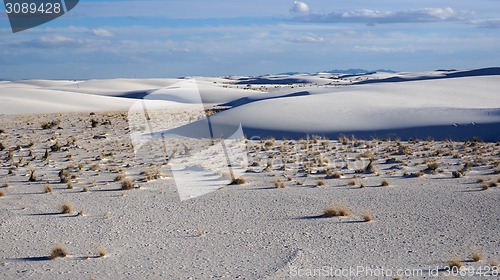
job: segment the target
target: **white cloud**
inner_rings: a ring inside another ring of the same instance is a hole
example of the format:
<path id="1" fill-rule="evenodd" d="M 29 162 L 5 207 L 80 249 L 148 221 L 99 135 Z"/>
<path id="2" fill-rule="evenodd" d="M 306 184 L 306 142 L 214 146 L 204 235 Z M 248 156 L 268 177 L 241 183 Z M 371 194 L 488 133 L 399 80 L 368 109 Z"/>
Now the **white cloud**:
<path id="1" fill-rule="evenodd" d="M 100 37 L 112 37 L 113 35 L 113 33 L 108 30 L 100 28 L 101 29 L 92 29 L 91 31 L 93 35 Z"/>
<path id="2" fill-rule="evenodd" d="M 303 2 L 295 1 L 294 5 L 290 10 L 291 12 L 296 13 L 309 13 L 310 9 L 308 5 L 307 4 Z"/>
<path id="3" fill-rule="evenodd" d="M 408 23 L 431 22 L 454 21 L 461 21 L 469 15 L 465 12 L 458 12 L 449 7 L 444 8 L 431 8 L 397 11 L 383 11 L 364 9 L 341 12 L 334 12 L 326 14 L 309 14 L 295 18 L 296 21 L 326 23 L 348 22 L 373 24 L 392 23 Z"/>
<path id="4" fill-rule="evenodd" d="M 301 43 L 317 43 L 315 44 L 321 43 L 325 43 L 325 39 L 324 38 L 313 34 L 308 34 L 310 35 L 296 36 L 287 36 L 285 39 L 290 42 Z"/>
<path id="5" fill-rule="evenodd" d="M 498 19 L 494 19 L 476 20 L 471 20 L 470 23 L 474 25 L 476 25 L 480 27 L 485 28 L 500 29 L 500 18 L 496 18 Z"/>

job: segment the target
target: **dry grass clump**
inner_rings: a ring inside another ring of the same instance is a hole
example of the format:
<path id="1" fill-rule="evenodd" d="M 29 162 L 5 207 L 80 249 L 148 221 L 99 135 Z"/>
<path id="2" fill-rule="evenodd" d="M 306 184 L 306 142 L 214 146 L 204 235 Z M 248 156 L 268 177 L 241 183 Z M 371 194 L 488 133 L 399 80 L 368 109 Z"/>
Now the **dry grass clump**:
<path id="1" fill-rule="evenodd" d="M 229 184 L 232 185 L 242 185 L 246 183 L 246 179 L 242 176 L 238 177 L 240 178 L 236 178 Z"/>
<path id="2" fill-rule="evenodd" d="M 53 128 L 57 126 L 59 126 L 60 122 L 60 120 L 55 120 L 48 122 L 44 122 L 41 124 L 41 128 L 45 130 L 45 129 L 49 129 Z"/>
<path id="3" fill-rule="evenodd" d="M 73 206 L 71 202 L 67 201 L 63 202 L 63 203 L 60 208 L 62 214 L 71 214 L 73 211 Z"/>
<path id="4" fill-rule="evenodd" d="M 122 180 L 126 178 L 126 174 L 122 173 L 118 175 L 117 175 L 114 180 L 116 182 L 122 181 Z"/>
<path id="5" fill-rule="evenodd" d="M 156 169 L 158 170 L 150 170 L 142 172 L 139 174 L 144 176 L 144 181 L 149 182 L 147 181 L 157 180 L 162 178 L 162 174 L 160 169 Z"/>
<path id="6" fill-rule="evenodd" d="M 134 184 L 131 179 L 130 179 L 126 177 L 121 180 L 121 189 L 124 190 L 129 190 L 134 189 Z"/>
<path id="7" fill-rule="evenodd" d="M 350 215 L 350 211 L 349 210 L 346 206 L 342 205 L 338 206 L 334 205 L 331 205 L 324 210 L 324 214 L 322 214 L 326 217 L 333 217 L 348 216 Z"/>
<path id="8" fill-rule="evenodd" d="M 487 182 L 483 182 L 482 185 L 481 190 L 485 191 L 489 189 L 489 184 Z"/>
<path id="9" fill-rule="evenodd" d="M 63 244 L 59 243 L 58 243 L 54 245 L 51 251 L 50 256 L 51 259 L 62 258 L 66 257 L 68 254 L 67 250 L 66 249 Z"/>
<path id="10" fill-rule="evenodd" d="M 104 257 L 108 254 L 107 253 L 104 247 L 100 246 L 98 248 L 98 253 L 99 257 Z"/>
<path id="11" fill-rule="evenodd" d="M 35 172 L 35 169 L 31 168 L 30 171 L 29 183 L 30 182 L 36 182 L 37 180 Z"/>
<path id="12" fill-rule="evenodd" d="M 82 190 L 82 192 L 88 192 L 89 190 L 90 189 L 86 186 L 84 186 Z"/>
<path id="13" fill-rule="evenodd" d="M 47 184 L 45 187 L 44 192 L 47 193 L 52 193 L 53 190 L 51 186 Z"/>
<path id="14" fill-rule="evenodd" d="M 363 182 L 360 183 L 360 188 L 365 188 L 366 186 L 367 185 Z"/>
<path id="15" fill-rule="evenodd" d="M 326 179 L 337 178 L 335 179 L 341 178 L 344 174 L 342 172 L 336 171 L 329 169 L 328 171 L 327 169 L 326 175 Z"/>
<path id="16" fill-rule="evenodd" d="M 0 141 L 0 151 L 2 151 L 6 148 L 5 147 Z"/>
<path id="17" fill-rule="evenodd" d="M 4 191 L 0 190 L 0 197 L 2 197 L 6 196 L 6 193 Z"/>
<path id="18" fill-rule="evenodd" d="M 73 183 L 70 181 L 68 181 L 67 184 L 67 188 L 69 189 L 73 189 Z"/>
<path id="19" fill-rule="evenodd" d="M 492 259 L 489 264 L 493 270 L 495 267 L 498 271 L 498 269 L 500 266 L 500 264 L 498 260 L 496 259 Z"/>
<path id="20" fill-rule="evenodd" d="M 458 269 L 459 269 L 464 266 L 462 262 L 461 262 L 459 258 L 454 258 L 448 263 L 448 267 L 451 269 L 455 268 Z"/>
<path id="21" fill-rule="evenodd" d="M 373 220 L 373 216 L 368 212 L 364 213 L 362 217 L 364 218 L 362 219 L 366 222 L 369 222 Z"/>
<path id="22" fill-rule="evenodd" d="M 274 180 L 273 183 L 276 189 L 277 188 L 285 188 L 285 183 L 282 179 L 278 178 Z"/>
<path id="23" fill-rule="evenodd" d="M 439 168 L 439 164 L 436 162 L 431 162 L 433 163 L 428 163 L 427 165 L 427 169 L 425 170 L 430 171 L 432 171 L 430 172 L 436 173 L 438 168 Z"/>
<path id="24" fill-rule="evenodd" d="M 481 260 L 482 260 L 482 254 L 478 251 L 474 251 L 473 253 L 472 251 L 471 257 L 473 261 L 478 262 Z"/>
<path id="25" fill-rule="evenodd" d="M 384 179 L 381 184 L 381 186 L 389 186 L 389 182 L 385 179 Z"/>
<path id="26" fill-rule="evenodd" d="M 2 188 L 9 188 L 10 187 L 9 183 L 4 183 L 3 185 L 2 183 Z"/>
<path id="27" fill-rule="evenodd" d="M 370 174 L 377 173 L 377 169 L 376 168 L 373 164 L 373 159 L 370 158 L 369 161 L 368 165 L 365 168 L 354 171 L 357 173 L 361 173 Z"/>
<path id="28" fill-rule="evenodd" d="M 325 185 L 325 181 L 320 179 L 320 180 L 317 181 L 317 186 L 320 187 Z"/>
<path id="29" fill-rule="evenodd" d="M 347 184 L 350 186 L 355 186 L 356 184 L 355 180 L 349 180 Z"/>

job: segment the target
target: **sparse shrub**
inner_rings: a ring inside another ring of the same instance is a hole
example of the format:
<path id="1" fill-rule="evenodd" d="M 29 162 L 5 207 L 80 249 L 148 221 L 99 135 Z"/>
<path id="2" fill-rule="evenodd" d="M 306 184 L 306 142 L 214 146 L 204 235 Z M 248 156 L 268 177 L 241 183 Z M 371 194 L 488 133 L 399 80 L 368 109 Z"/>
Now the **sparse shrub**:
<path id="1" fill-rule="evenodd" d="M 317 186 L 320 187 L 325 185 L 325 181 L 320 179 L 320 180 L 317 181 Z"/>
<path id="2" fill-rule="evenodd" d="M 117 175 L 114 180 L 116 182 L 122 181 L 125 177 L 126 179 L 126 175 L 122 173 L 118 175 Z"/>
<path id="3" fill-rule="evenodd" d="M 451 269 L 455 268 L 457 269 L 461 269 L 459 268 L 463 267 L 463 263 L 458 258 L 454 258 L 449 262 L 448 267 Z"/>
<path id="4" fill-rule="evenodd" d="M 63 244 L 59 243 L 58 243 L 54 245 L 51 251 L 50 258 L 52 259 L 59 258 L 63 258 L 67 256 L 68 254 L 67 250 L 66 249 Z"/>
<path id="5" fill-rule="evenodd" d="M 99 123 L 96 119 L 92 118 L 91 121 L 91 127 L 93 128 L 97 127 L 98 123 Z"/>
<path id="6" fill-rule="evenodd" d="M 381 184 L 381 186 L 389 186 L 389 182 L 385 179 L 384 179 Z"/>
<path id="7" fill-rule="evenodd" d="M 86 186 L 84 186 L 82 190 L 82 192 L 88 192 L 89 190 L 90 189 Z"/>
<path id="8" fill-rule="evenodd" d="M 439 164 L 436 162 L 431 162 L 433 163 L 428 163 L 427 166 L 427 170 L 432 171 L 433 173 L 437 172 L 438 167 L 439 169 Z"/>
<path id="9" fill-rule="evenodd" d="M 161 170 L 159 169 L 155 170 L 150 170 L 143 172 L 142 172 L 139 174 L 144 176 L 144 181 L 148 182 L 149 181 L 161 179 L 162 175 Z"/>
<path id="10" fill-rule="evenodd" d="M 373 216 L 369 213 L 367 212 L 363 214 L 363 219 L 365 222 L 369 222 L 373 220 Z"/>
<path id="11" fill-rule="evenodd" d="M 36 182 L 37 180 L 35 172 L 35 169 L 31 168 L 30 171 L 29 183 L 30 182 Z"/>
<path id="12" fill-rule="evenodd" d="M 478 251 L 474 251 L 473 253 L 472 251 L 471 257 L 473 261 L 478 262 L 481 260 L 482 260 L 482 254 Z"/>
<path id="13" fill-rule="evenodd" d="M 347 184 L 350 186 L 355 186 L 356 184 L 355 180 L 349 180 Z"/>
<path id="14" fill-rule="evenodd" d="M 238 178 L 236 178 L 229 184 L 234 185 L 241 185 L 246 183 L 246 179 L 242 176 Z"/>
<path id="15" fill-rule="evenodd" d="M 70 176 L 69 172 L 65 169 L 61 169 L 58 174 L 60 179 L 60 182 L 63 183 L 68 183 L 69 181 Z"/>
<path id="16" fill-rule="evenodd" d="M 2 197 L 6 196 L 6 195 L 5 191 L 1 190 L 0 191 L 0 197 Z"/>
<path id="17" fill-rule="evenodd" d="M 345 206 L 337 206 L 333 205 L 328 207 L 324 210 L 324 216 L 329 217 L 350 216 L 350 212 L 349 209 Z"/>
<path id="18" fill-rule="evenodd" d="M 130 190 L 134 188 L 134 184 L 131 179 L 124 177 L 121 181 L 121 189 L 124 190 Z"/>
<path id="19" fill-rule="evenodd" d="M 62 146 L 59 144 L 60 143 L 56 141 L 56 143 L 50 147 L 50 148 L 52 152 L 56 152 L 60 151 Z"/>
<path id="20" fill-rule="evenodd" d="M 104 257 L 108 254 L 107 253 L 104 247 L 100 246 L 98 248 L 98 253 L 99 257 Z"/>
<path id="21" fill-rule="evenodd" d="M 73 211 L 73 206 L 71 202 L 67 201 L 63 202 L 63 203 L 60 208 L 61 210 L 61 214 L 71 214 Z"/>
<path id="22" fill-rule="evenodd" d="M 47 184 L 45 187 L 44 192 L 47 193 L 52 193 L 53 190 L 51 186 Z"/>
<path id="23" fill-rule="evenodd" d="M 452 173 L 452 177 L 455 178 L 459 178 L 463 175 L 458 171 L 453 171 Z"/>
<path id="24" fill-rule="evenodd" d="M 329 169 L 328 171 L 327 169 L 326 175 L 326 179 L 336 178 L 337 179 L 342 177 L 344 175 L 341 172 L 337 171 L 336 171 Z"/>
<path id="25" fill-rule="evenodd" d="M 279 178 L 275 179 L 273 183 L 276 189 L 277 188 L 285 188 L 285 182 Z"/>
<path id="26" fill-rule="evenodd" d="M 59 126 L 60 122 L 60 120 L 55 120 L 53 121 L 48 122 L 44 122 L 41 124 L 41 128 L 44 129 L 50 129 L 54 127 Z"/>
<path id="27" fill-rule="evenodd" d="M 365 183 L 361 182 L 360 184 L 360 188 L 365 188 L 366 187 Z"/>
<path id="28" fill-rule="evenodd" d="M 70 181 L 68 181 L 67 184 L 67 188 L 69 189 L 73 189 L 73 183 Z"/>
<path id="29" fill-rule="evenodd" d="M 484 179 L 482 178 L 478 178 L 476 182 L 479 183 L 483 183 L 484 181 Z"/>
<path id="30" fill-rule="evenodd" d="M 496 259 L 492 259 L 489 264 L 490 265 L 492 269 L 496 269 L 498 272 L 499 267 L 500 269 L 500 264 L 498 260 Z"/>
<path id="31" fill-rule="evenodd" d="M 489 188 L 489 184 L 487 182 L 483 182 L 482 184 L 482 188 L 480 188 L 484 191 L 488 190 Z"/>

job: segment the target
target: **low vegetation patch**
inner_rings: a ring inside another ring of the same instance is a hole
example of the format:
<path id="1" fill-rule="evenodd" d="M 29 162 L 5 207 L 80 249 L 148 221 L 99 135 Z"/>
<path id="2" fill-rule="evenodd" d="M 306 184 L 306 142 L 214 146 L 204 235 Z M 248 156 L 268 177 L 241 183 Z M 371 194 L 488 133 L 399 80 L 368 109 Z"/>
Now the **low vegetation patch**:
<path id="1" fill-rule="evenodd" d="M 66 257 L 68 254 L 68 253 L 64 245 L 60 243 L 58 243 L 54 245 L 51 251 L 50 256 L 51 259 L 62 258 Z"/>
<path id="2" fill-rule="evenodd" d="M 346 206 L 342 205 L 336 206 L 338 205 L 331 205 L 324 210 L 324 214 L 322 214 L 326 217 L 335 217 L 348 216 L 350 215 L 350 211 L 349 210 Z"/>

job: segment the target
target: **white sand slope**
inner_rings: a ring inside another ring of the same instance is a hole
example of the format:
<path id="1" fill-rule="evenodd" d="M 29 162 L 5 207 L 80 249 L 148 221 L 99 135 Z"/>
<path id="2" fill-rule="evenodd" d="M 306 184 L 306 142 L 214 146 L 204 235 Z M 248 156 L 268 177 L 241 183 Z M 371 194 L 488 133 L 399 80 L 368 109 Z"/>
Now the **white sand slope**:
<path id="1" fill-rule="evenodd" d="M 470 138 L 477 136 L 486 140 L 495 141 L 499 140 L 500 116 L 500 97 L 497 90 L 500 86 L 500 76 L 485 76 L 395 83 L 387 83 L 325 88 L 309 91 L 309 95 L 282 98 L 246 100 L 233 109 L 223 112 L 211 118 L 212 124 L 226 135 L 241 123 L 248 138 L 254 136 L 266 137 L 270 136 L 294 138 L 314 134 L 336 137 L 340 134 L 354 134 L 361 137 L 386 137 L 390 136 L 406 138 L 410 137 L 425 138 L 429 136 L 437 138 Z M 184 135 L 198 136 L 198 126 L 206 126 L 206 120 L 172 131 Z"/>

